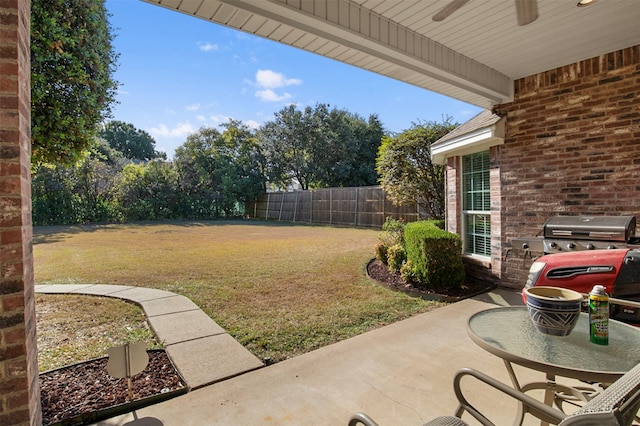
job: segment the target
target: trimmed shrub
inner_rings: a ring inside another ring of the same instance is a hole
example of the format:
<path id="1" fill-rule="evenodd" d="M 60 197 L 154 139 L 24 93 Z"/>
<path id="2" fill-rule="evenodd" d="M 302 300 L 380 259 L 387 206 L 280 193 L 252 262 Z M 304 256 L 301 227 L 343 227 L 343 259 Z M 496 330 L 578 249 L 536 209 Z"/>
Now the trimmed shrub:
<path id="1" fill-rule="evenodd" d="M 462 260 L 462 243 L 459 236 L 440 229 L 434 221 L 418 221 L 406 225 L 404 234 L 407 262 L 411 264 L 411 272 L 404 272 L 408 276 L 413 276 L 417 287 L 427 290 L 433 290 L 438 291 L 463 285 L 465 277 L 464 266 Z"/>
<path id="2" fill-rule="evenodd" d="M 401 268 L 406 261 L 406 252 L 404 247 L 400 244 L 394 244 L 393 246 L 389 247 L 387 256 L 389 271 L 394 272 L 399 272 Z"/>
<path id="3" fill-rule="evenodd" d="M 440 229 L 445 230 L 445 221 L 442 219 L 436 219 L 428 221 Z"/>

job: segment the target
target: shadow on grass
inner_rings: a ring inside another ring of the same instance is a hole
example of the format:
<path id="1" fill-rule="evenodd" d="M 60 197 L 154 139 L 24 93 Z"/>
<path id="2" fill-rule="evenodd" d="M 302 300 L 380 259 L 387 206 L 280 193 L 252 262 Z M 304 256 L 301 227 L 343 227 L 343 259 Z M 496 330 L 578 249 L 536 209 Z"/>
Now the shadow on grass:
<path id="1" fill-rule="evenodd" d="M 107 223 L 66 225 L 34 226 L 33 231 L 33 244 L 42 244 L 59 242 L 74 234 L 94 232 L 100 230 L 105 230 L 110 228 L 117 229 L 121 229 L 127 227 L 133 230 L 142 228 L 166 225 L 188 228 L 201 227 L 224 226 L 235 226 L 233 225 L 282 227 L 295 226 L 325 226 L 298 222 L 280 222 L 250 219 L 224 219 L 219 220 L 176 220 L 128 222 L 119 224 L 115 223 Z"/>

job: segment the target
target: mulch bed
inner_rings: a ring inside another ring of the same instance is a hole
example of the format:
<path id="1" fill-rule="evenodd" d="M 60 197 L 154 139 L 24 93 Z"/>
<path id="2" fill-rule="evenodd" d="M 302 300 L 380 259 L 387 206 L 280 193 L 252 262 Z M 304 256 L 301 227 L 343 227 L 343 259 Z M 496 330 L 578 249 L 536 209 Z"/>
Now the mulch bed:
<path id="1" fill-rule="evenodd" d="M 102 418 L 106 418 L 170 398 L 188 391 L 185 384 L 164 350 L 148 351 L 149 363 L 141 373 L 132 377 L 133 401 L 128 401 L 128 388 L 126 379 L 117 379 L 108 375 L 106 369 L 108 358 L 101 358 L 42 373 L 40 375 L 43 425 L 72 425 L 92 423 Z"/>
<path id="2" fill-rule="evenodd" d="M 411 284 L 404 281 L 399 273 L 393 273 L 388 270 L 388 266 L 377 259 L 374 259 L 367 264 L 367 273 L 370 278 L 379 284 L 397 291 L 401 291 L 409 295 L 429 300 L 437 300 L 445 302 L 454 302 L 466 298 L 474 296 L 493 289 L 495 286 L 488 283 L 470 280 L 466 282 L 461 286 L 449 288 L 440 292 L 420 289 Z"/>

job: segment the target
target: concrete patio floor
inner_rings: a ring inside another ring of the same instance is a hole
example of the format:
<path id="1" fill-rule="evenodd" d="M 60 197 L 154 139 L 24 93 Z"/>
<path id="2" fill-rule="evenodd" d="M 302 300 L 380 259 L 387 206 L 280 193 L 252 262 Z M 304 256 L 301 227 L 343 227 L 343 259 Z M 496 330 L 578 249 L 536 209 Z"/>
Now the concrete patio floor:
<path id="1" fill-rule="evenodd" d="M 346 425 L 351 413 L 365 411 L 381 425 L 419 425 L 438 415 L 453 415 L 457 405 L 452 386 L 454 373 L 462 367 L 473 367 L 509 384 L 503 361 L 481 349 L 467 336 L 466 321 L 473 313 L 500 305 L 522 304 L 519 293 L 506 290 L 499 290 L 471 299 L 461 301 L 270 366 L 200 388 L 182 396 L 97 423 L 101 425 L 155 426 L 220 425 Z M 468 390 L 469 398 L 498 425 L 512 424 L 516 403 L 495 392 L 470 382 L 462 386 Z M 516 372 L 522 381 L 543 380 L 544 374 L 517 367 Z M 525 424 L 538 424 L 530 417 L 525 419 Z"/>

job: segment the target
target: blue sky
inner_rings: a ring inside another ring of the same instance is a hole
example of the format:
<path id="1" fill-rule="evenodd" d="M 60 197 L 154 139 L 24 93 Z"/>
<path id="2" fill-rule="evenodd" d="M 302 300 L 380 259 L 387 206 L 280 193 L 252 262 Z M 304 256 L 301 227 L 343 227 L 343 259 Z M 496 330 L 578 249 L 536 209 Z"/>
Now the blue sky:
<path id="1" fill-rule="evenodd" d="M 372 114 L 377 114 L 385 129 L 391 132 L 401 132 L 417 121 L 441 121 L 444 116 L 451 116 L 455 122 L 463 123 L 480 111 L 478 107 L 317 55 L 136 0 L 107 0 L 106 4 L 115 36 L 114 49 L 120 56 L 115 78 L 120 84 L 112 119 L 126 122 L 150 133 L 156 141 L 156 148 L 172 157 L 175 149 L 185 142 L 187 136 L 202 127 L 217 127 L 232 117 L 254 127 L 274 119 L 274 114 L 290 103 L 296 104 L 301 109 L 321 102 L 357 114 L 366 119 Z"/>

